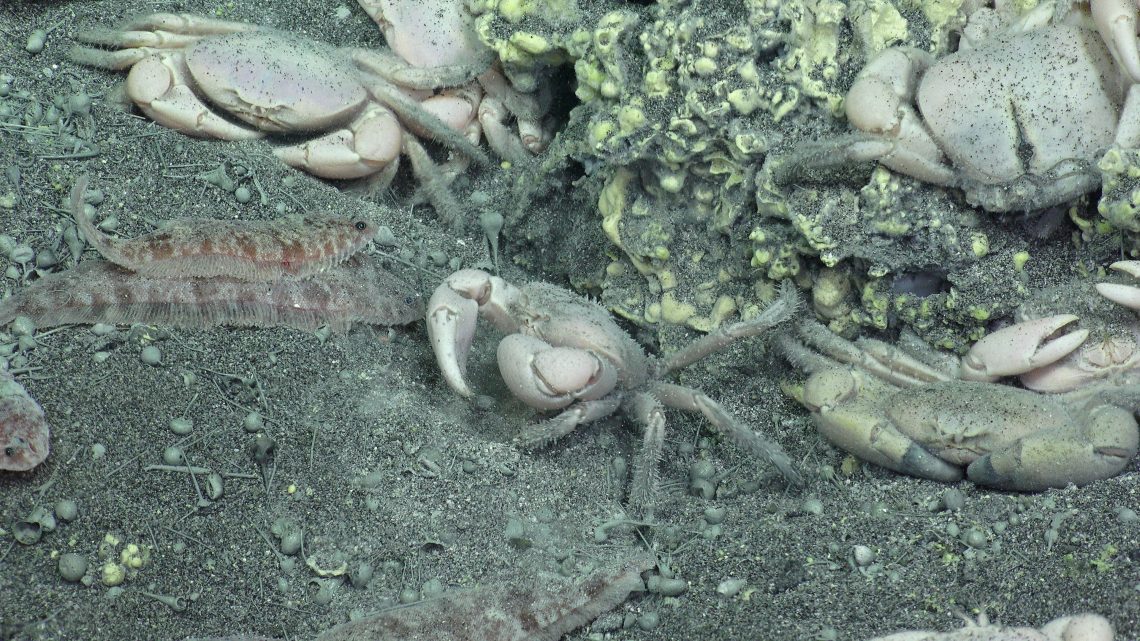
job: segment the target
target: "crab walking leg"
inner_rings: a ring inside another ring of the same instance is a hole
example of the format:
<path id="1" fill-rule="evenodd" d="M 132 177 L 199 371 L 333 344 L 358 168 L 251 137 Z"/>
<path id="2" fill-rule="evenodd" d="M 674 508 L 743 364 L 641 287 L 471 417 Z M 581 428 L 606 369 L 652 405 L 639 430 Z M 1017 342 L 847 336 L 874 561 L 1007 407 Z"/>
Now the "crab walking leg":
<path id="1" fill-rule="evenodd" d="M 663 456 L 666 423 L 662 402 L 651 394 L 639 391 L 631 400 L 630 414 L 641 424 L 643 431 L 642 448 L 635 462 L 629 497 L 630 505 L 645 512 L 642 516 L 649 517 L 648 512 L 652 505 L 652 501 L 658 486 L 658 468 Z"/>
<path id="2" fill-rule="evenodd" d="M 865 370 L 883 379 L 899 385 L 915 387 L 932 382 L 950 380 L 948 375 L 888 345 L 875 341 L 865 341 L 857 345 L 835 334 L 819 323 L 812 320 L 805 320 L 796 328 L 803 341 L 819 351 L 827 357 L 805 369 L 812 372 L 834 367 L 836 363 L 851 365 Z M 785 348 L 791 353 L 806 352 L 791 342 L 785 342 Z M 813 359 L 806 353 L 801 353 L 796 356 L 808 362 Z M 869 345 L 871 350 L 863 349 Z M 833 359 L 828 363 L 827 358 Z"/>
<path id="3" fill-rule="evenodd" d="M 142 31 L 130 31 L 126 32 L 103 28 L 95 28 L 81 32 L 77 35 L 77 39 L 83 43 L 109 47 L 115 47 L 125 49 L 114 53 L 124 53 L 132 51 L 139 55 L 139 59 L 148 55 L 156 53 L 161 49 L 179 49 L 190 46 L 200 40 L 202 36 L 159 31 L 154 32 Z M 111 67 L 119 70 L 129 65 Z M 104 53 L 112 53 L 94 49 L 89 50 Z"/>
<path id="4" fill-rule="evenodd" d="M 510 114 L 501 102 L 490 96 L 485 96 L 478 106 L 478 121 L 489 145 L 499 157 L 516 164 L 522 163 L 532 158 L 533 154 L 529 152 L 524 141 L 504 124 Z"/>
<path id="5" fill-rule="evenodd" d="M 579 401 L 554 417 L 525 427 L 514 440 L 521 447 L 528 449 L 539 448 L 571 433 L 580 425 L 598 420 L 616 412 L 621 407 L 621 394 L 616 394 L 605 399 L 590 401 Z"/>
<path id="6" fill-rule="evenodd" d="M 756 318 L 740 322 L 724 327 L 720 327 L 666 358 L 661 370 L 662 375 L 679 370 L 715 352 L 736 341 L 761 334 L 786 321 L 793 316 L 800 305 L 798 293 L 793 286 L 786 285 L 781 288 L 780 296 L 763 310 Z"/>
<path id="7" fill-rule="evenodd" d="M 345 50 L 359 68 L 398 86 L 431 91 L 441 87 L 458 87 L 473 81 L 481 70 L 491 64 L 492 60 L 489 56 L 474 61 L 469 65 L 453 65 L 435 66 L 428 68 L 413 66 L 397 55 L 387 52 L 361 48 L 349 48 Z"/>
<path id="8" fill-rule="evenodd" d="M 443 223 L 457 232 L 464 220 L 462 215 L 465 210 L 455 198 L 450 189 L 450 183 L 457 175 L 449 175 L 436 164 L 424 148 L 413 135 L 405 133 L 402 137 L 402 151 L 408 157 L 414 174 L 419 184 L 413 202 L 420 202 L 425 199 L 435 208 Z"/>
<path id="9" fill-rule="evenodd" d="M 394 85 L 375 75 L 366 74 L 361 80 L 371 96 L 397 114 L 401 121 L 441 144 L 467 156 L 481 165 L 488 166 L 493 164 L 489 156 L 480 148 L 467 139 L 465 133 L 452 128 L 435 114 L 425 110 L 421 104 Z"/>
<path id="10" fill-rule="evenodd" d="M 789 457 L 779 445 L 741 423 L 708 396 L 698 390 L 670 383 L 659 383 L 654 386 L 654 392 L 659 400 L 669 407 L 700 413 L 722 434 L 739 447 L 755 454 L 769 461 L 787 481 L 800 486 L 804 481 Z"/>
<path id="11" fill-rule="evenodd" d="M 77 35 L 77 39 L 84 43 L 117 48 L 139 48 L 180 49 L 196 42 L 205 36 L 221 35 L 259 30 L 259 26 L 246 23 L 213 19 L 208 17 L 185 14 L 156 13 L 137 18 L 117 29 L 96 28 L 83 31 Z"/>
<path id="12" fill-rule="evenodd" d="M 123 25 L 123 30 L 130 31 L 168 31 L 183 34 L 206 35 L 215 35 L 258 30 L 262 28 L 257 25 L 235 21 L 224 20 L 191 14 L 154 13 L 136 18 Z"/>

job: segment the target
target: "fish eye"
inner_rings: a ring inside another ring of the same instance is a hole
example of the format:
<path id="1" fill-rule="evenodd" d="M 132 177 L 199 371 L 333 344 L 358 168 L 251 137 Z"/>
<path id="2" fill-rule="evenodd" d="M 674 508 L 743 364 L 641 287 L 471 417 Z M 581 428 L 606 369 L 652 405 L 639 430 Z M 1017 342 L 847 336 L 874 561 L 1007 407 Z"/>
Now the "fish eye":
<path id="1" fill-rule="evenodd" d="M 368 226 L 366 222 L 358 220 L 354 226 L 356 230 L 361 231 L 366 230 Z"/>

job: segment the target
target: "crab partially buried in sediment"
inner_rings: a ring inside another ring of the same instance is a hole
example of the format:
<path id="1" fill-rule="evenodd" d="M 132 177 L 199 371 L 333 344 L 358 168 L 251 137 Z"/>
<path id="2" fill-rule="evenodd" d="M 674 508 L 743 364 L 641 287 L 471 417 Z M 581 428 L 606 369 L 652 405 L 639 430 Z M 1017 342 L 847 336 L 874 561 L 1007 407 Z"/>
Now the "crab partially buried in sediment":
<path id="1" fill-rule="evenodd" d="M 479 315 L 485 316 L 506 335 L 498 346 L 497 357 L 502 378 L 517 399 L 540 411 L 561 410 L 556 416 L 527 427 L 516 440 L 523 446 L 537 446 L 566 435 L 581 425 L 623 410 L 643 426 L 643 448 L 635 466 L 629 503 L 638 508 L 649 507 L 665 436 L 664 407 L 700 412 L 717 430 L 735 444 L 774 464 L 788 481 L 799 482 L 801 477 L 780 447 L 732 417 L 719 404 L 698 390 L 663 381 L 664 377 L 738 340 L 761 334 L 789 318 L 799 305 L 794 289 L 786 288 L 777 300 L 755 318 L 720 328 L 660 361 L 648 356 L 637 342 L 619 327 L 602 307 L 566 289 L 537 281 L 517 287 L 496 276 L 467 268 L 452 274 L 436 289 L 428 304 L 427 327 L 437 362 L 448 386 L 465 397 L 475 396 L 466 379 L 466 361 Z"/>
<path id="2" fill-rule="evenodd" d="M 1140 399 L 1140 371 L 1063 394 L 1044 394 L 991 381 L 1063 358 L 1083 343 L 1088 332 L 1078 331 L 1050 341 L 1054 332 L 1070 324 L 1076 316 L 1055 316 L 999 330 L 978 342 L 960 362 L 944 368 L 930 364 L 936 357 L 914 336 L 909 352 L 876 340 L 846 341 L 812 320 L 800 323 L 797 337 L 785 336 L 780 346 L 795 365 L 812 373 L 797 398 L 810 410 L 823 436 L 861 459 L 905 474 L 953 483 L 965 477 L 978 484 L 1006 490 L 1035 491 L 1072 484 L 1081 485 L 1118 474 L 1137 453 L 1140 437 L 1134 412 Z"/>
<path id="3" fill-rule="evenodd" d="M 334 47 L 302 36 L 254 25 L 186 14 L 154 14 L 137 18 L 116 29 L 93 29 L 79 33 L 79 39 L 90 46 L 75 47 L 70 54 L 73 61 L 104 68 L 130 70 L 125 83 L 125 96 L 156 122 L 193 136 L 237 140 L 276 135 L 314 134 L 307 142 L 276 147 L 274 151 L 284 162 L 324 178 L 347 179 L 370 177 L 381 189 L 394 178 L 401 154 L 407 156 L 427 198 L 447 217 L 458 211 L 447 187 L 472 159 L 489 162 L 478 144 L 485 134 L 492 148 L 506 160 L 522 162 L 543 149 L 551 137 L 543 122 L 544 109 L 538 96 L 517 92 L 493 65 L 493 56 L 475 37 L 467 11 L 460 0 L 359 0 L 361 5 L 383 29 L 392 51 Z M 459 152 L 445 167 L 437 166 L 418 141 L 421 135 Z M 513 134 L 504 121 L 515 118 L 519 130 Z"/>

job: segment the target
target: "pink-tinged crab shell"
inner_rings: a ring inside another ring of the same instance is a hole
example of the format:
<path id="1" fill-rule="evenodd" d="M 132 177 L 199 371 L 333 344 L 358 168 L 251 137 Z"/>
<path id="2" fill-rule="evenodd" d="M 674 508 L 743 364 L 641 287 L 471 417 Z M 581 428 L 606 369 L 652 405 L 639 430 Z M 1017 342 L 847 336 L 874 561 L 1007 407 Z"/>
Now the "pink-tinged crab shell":
<path id="1" fill-rule="evenodd" d="M 362 0 L 358 2 L 380 26 L 391 49 L 413 66 L 424 68 L 470 64 L 472 59 L 485 49 L 479 41 L 472 24 L 471 16 L 465 8 L 463 0 Z"/>
<path id="2" fill-rule="evenodd" d="M 367 93 L 346 65 L 330 47 L 318 42 L 275 31 L 251 31 L 203 39 L 187 53 L 186 63 L 199 88 L 211 101 L 235 116 L 263 131 L 277 133 L 320 131 L 344 124 L 356 114 L 366 101 Z"/>
<path id="3" fill-rule="evenodd" d="M 0 369 L 0 470 L 13 471 L 27 471 L 39 465 L 49 454 L 50 428 L 41 407 L 11 375 L 6 369 Z"/>

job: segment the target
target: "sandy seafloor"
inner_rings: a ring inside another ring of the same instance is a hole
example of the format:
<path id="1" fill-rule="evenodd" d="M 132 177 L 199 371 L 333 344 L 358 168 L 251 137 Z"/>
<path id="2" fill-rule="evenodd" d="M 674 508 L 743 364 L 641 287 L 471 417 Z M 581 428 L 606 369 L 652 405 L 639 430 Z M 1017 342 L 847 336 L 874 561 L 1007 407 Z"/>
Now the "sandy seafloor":
<path id="1" fill-rule="evenodd" d="M 621 559 L 645 545 L 627 528 L 598 543 L 596 526 L 620 517 L 625 485 L 611 473 L 615 456 L 633 460 L 639 441 L 635 429 L 617 419 L 602 421 L 538 452 L 519 451 L 510 437 L 532 414 L 494 381 L 494 331 L 484 328 L 472 359 L 472 379 L 496 404 L 481 410 L 451 393 L 436 373 L 422 323 L 393 329 L 365 327 L 326 341 L 295 329 L 159 329 L 98 336 L 82 325 L 51 332 L 28 357 L 36 375 L 21 378 L 54 425 L 51 459 L 31 473 L 0 475 L 0 639 L 161 640 L 246 633 L 302 640 L 357 613 L 389 606 L 403 591 L 436 581 L 451 590 L 536 576 L 558 589 L 557 569 L 581 574 L 594 561 Z M 813 473 L 806 489 L 789 492 L 772 470 L 710 436 L 699 418 L 669 412 L 669 442 L 660 472 L 668 490 L 645 534 L 689 587 L 681 596 L 638 595 L 569 639 L 861 639 L 905 628 L 955 629 L 958 611 L 985 612 L 1004 623 L 1040 625 L 1061 614 L 1096 610 L 1110 618 L 1122 639 L 1140 638 L 1140 522 L 1117 518 L 1118 508 L 1140 508 L 1140 475 L 1134 460 L 1123 475 L 1084 487 L 1020 496 L 958 485 L 966 500 L 958 512 L 929 510 L 948 487 L 865 466 L 831 481 Z M 127 236 L 150 228 L 146 222 L 181 217 L 272 218 L 275 206 L 369 216 L 391 228 L 402 247 L 460 257 L 466 265 L 486 263 L 486 248 L 476 225 L 459 238 L 438 225 L 431 209 L 402 206 L 397 197 L 368 202 L 280 165 L 261 142 L 234 144 L 192 140 L 96 99 L 92 110 L 100 154 L 88 160 L 54 160 L 14 130 L 0 129 L 0 167 L 19 166 L 21 202 L 0 212 L 0 230 L 39 251 L 56 246 L 68 216 L 57 209 L 76 177 L 88 172 Z M 337 1 L 291 0 L 276 2 L 5 2 L 0 9 L 0 73 L 43 102 L 79 91 L 108 96 L 120 75 L 76 66 L 63 57 L 76 30 L 155 10 L 207 13 L 223 7 L 227 16 L 368 47 L 382 39 L 355 3 L 339 18 Z M 839 470 L 845 457 L 816 434 L 805 412 L 785 398 L 757 340 L 692 366 L 679 380 L 700 385 L 740 418 L 775 437 L 810 472 L 825 464 Z M 325 566 L 372 564 L 377 571 L 366 589 L 318 576 L 302 559 L 283 565 L 262 535 L 284 517 L 304 530 L 305 551 Z M 181 443 L 193 463 L 227 474 L 224 496 L 201 510 L 187 474 L 143 470 Z M 13 542 L 13 522 L 62 499 L 76 500 L 80 515 L 27 547 Z M 267 195 L 245 205 L 194 177 L 225 162 L 249 168 Z M 250 457 L 243 418 L 250 409 L 261 411 L 277 448 L 269 483 Z M 131 543 L 146 547 L 148 561 L 115 590 L 100 584 L 97 568 Z M 716 499 L 686 495 L 689 465 L 705 456 L 723 477 Z M 58 555 L 69 551 L 89 559 L 91 585 L 66 583 L 56 569 Z M 500 187 L 493 170 L 460 184 L 460 197 Z M 28 55 L 23 44 L 32 29 L 54 27 L 42 54 Z M 858 569 L 850 561 L 854 545 L 870 546 L 880 564 Z M 140 346 L 151 341 L 162 350 L 161 366 L 140 363 Z M 975 550 L 947 532 L 980 529 L 986 540 Z M 179 415 L 194 421 L 191 437 L 176 437 L 167 424 Z M 725 579 L 743 579 L 744 587 L 729 597 L 716 590 Z M 574 224 L 600 224 L 592 211 L 567 212 Z M 186 598 L 185 609 L 170 608 L 150 595 Z M 723 509 L 720 527 L 709 529 L 705 515 Z M 822 503 L 819 515 L 801 511 L 805 499 Z M 525 280 L 505 256 L 505 277 Z M 430 275 L 420 280 L 423 293 L 436 284 Z M 1055 522 L 1059 536 L 1051 543 L 1045 534 Z"/>

